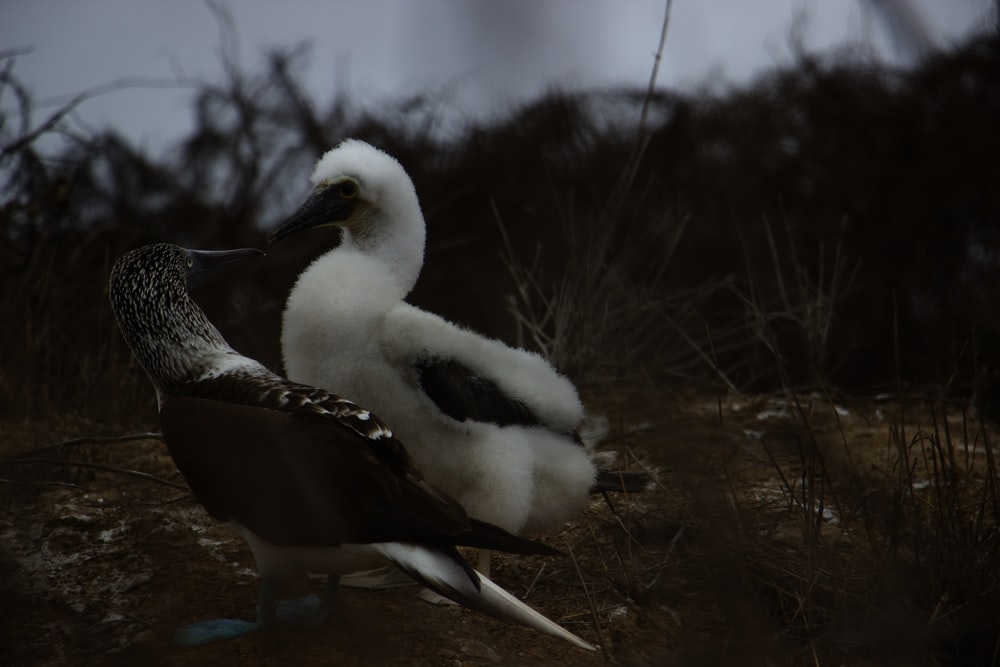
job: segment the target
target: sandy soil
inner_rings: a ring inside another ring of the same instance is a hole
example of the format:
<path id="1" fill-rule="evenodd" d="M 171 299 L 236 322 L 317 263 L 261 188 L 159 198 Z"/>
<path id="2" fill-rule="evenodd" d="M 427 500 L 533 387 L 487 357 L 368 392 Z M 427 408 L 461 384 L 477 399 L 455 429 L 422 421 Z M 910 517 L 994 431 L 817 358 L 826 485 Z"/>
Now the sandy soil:
<path id="1" fill-rule="evenodd" d="M 609 418 L 611 430 L 600 448 L 618 450 L 633 468 L 641 465 L 659 470 L 659 486 L 641 497 L 614 498 L 615 514 L 600 497 L 561 532 L 543 539 L 566 552 L 566 557 L 499 557 L 493 579 L 549 616 L 603 649 L 594 655 L 530 630 L 506 625 L 459 608 L 432 606 L 414 598 L 415 587 L 379 592 L 343 588 L 333 617 L 325 628 L 287 630 L 194 648 L 176 648 L 168 642 L 173 629 L 183 624 L 218 617 L 253 618 L 258 586 L 250 553 L 239 538 L 207 517 L 185 489 L 160 441 L 72 446 L 38 456 L 141 471 L 178 486 L 100 469 L 44 464 L 3 466 L 1 477 L 47 485 L 0 484 L 0 665 L 127 664 L 204 665 L 327 664 L 360 665 L 402 664 L 639 665 L 756 664 L 786 652 L 775 644 L 776 627 L 759 613 L 745 583 L 737 581 L 712 519 L 727 512 L 724 489 L 732 489 L 754 507 L 774 509 L 770 538 L 777 544 L 800 539 L 771 459 L 782 456 L 794 467 L 792 444 L 804 430 L 788 402 L 778 398 L 689 395 L 628 388 L 588 393 L 586 403 Z M 845 433 L 853 457 L 873 469 L 889 464 L 887 408 L 873 401 L 835 409 L 824 398 L 813 395 L 806 404 L 811 432 L 835 447 Z M 115 435 L 126 431 L 77 419 L 54 423 L 0 423 L 4 457 L 79 435 Z M 322 590 L 322 581 L 302 581 L 302 592 Z M 836 515 L 827 516 L 832 539 L 839 539 Z"/>

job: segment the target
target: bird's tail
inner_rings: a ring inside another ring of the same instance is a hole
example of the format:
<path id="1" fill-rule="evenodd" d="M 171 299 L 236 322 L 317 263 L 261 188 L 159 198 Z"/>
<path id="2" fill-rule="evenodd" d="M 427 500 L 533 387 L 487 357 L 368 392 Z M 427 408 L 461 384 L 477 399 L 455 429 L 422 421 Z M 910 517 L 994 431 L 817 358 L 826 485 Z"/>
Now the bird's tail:
<path id="1" fill-rule="evenodd" d="M 521 624 L 567 641 L 581 648 L 593 651 L 596 647 L 568 631 L 519 600 L 487 578 L 472 570 L 457 553 L 413 544 L 395 543 L 381 543 L 376 545 L 385 557 L 412 577 L 432 590 L 464 606 L 503 621 Z"/>
<path id="2" fill-rule="evenodd" d="M 646 471 L 620 471 L 604 469 L 599 469 L 594 483 L 589 492 L 593 494 L 611 491 L 612 492 L 639 493 L 650 489 L 654 484 L 653 478 Z"/>

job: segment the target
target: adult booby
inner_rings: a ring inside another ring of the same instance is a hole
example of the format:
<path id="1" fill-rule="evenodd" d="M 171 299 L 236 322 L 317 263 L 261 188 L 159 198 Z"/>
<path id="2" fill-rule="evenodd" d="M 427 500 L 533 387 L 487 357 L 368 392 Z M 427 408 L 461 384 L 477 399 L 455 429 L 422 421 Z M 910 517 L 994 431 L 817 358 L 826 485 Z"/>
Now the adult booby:
<path id="1" fill-rule="evenodd" d="M 177 637 L 179 643 L 204 643 L 286 623 L 317 623 L 327 618 L 340 574 L 391 563 L 431 589 L 463 605 L 500 619 L 524 624 L 591 650 L 595 647 L 557 625 L 474 571 L 454 548 L 461 545 L 526 553 L 553 553 L 552 549 L 469 518 L 459 503 L 427 482 L 389 429 L 371 412 L 321 389 L 291 382 L 232 349 L 188 294 L 188 283 L 206 269 L 263 253 L 255 250 L 199 252 L 159 243 L 126 254 L 112 267 L 109 298 L 124 338 L 156 390 L 165 442 L 176 464 L 195 495 L 212 517 L 230 523 L 251 547 L 262 581 L 256 623 L 228 620 L 211 621 L 182 628 Z M 283 578 L 302 571 L 329 574 L 326 599 L 275 605 L 275 594 Z"/>
<path id="2" fill-rule="evenodd" d="M 551 532 L 585 508 L 589 493 L 596 490 L 642 490 L 650 480 L 646 474 L 600 471 L 576 434 L 585 414 L 575 386 L 538 355 L 480 335 L 404 302 L 423 268 L 425 224 L 415 189 L 403 167 L 391 156 L 363 142 L 349 139 L 323 155 L 311 178 L 314 189 L 296 213 L 268 233 L 267 240 L 273 242 L 313 227 L 335 225 L 343 229 L 341 244 L 316 260 L 300 275 L 287 300 L 282 329 L 282 353 L 289 378 L 351 396 L 371 407 L 391 423 L 429 480 L 460 501 L 471 516 L 500 526 L 513 533 Z M 488 572 L 488 555 L 477 567 Z"/>

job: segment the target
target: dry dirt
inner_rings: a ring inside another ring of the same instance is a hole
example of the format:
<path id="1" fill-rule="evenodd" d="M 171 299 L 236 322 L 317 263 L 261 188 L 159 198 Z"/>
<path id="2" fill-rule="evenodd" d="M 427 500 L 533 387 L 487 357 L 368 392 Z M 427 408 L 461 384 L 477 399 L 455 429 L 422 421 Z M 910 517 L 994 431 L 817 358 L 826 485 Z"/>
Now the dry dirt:
<path id="1" fill-rule="evenodd" d="M 543 539 L 566 552 L 566 557 L 501 557 L 495 561 L 494 579 L 558 622 L 603 648 L 593 655 L 525 628 L 508 626 L 464 609 L 432 606 L 414 598 L 415 588 L 382 592 L 342 589 L 334 615 L 326 627 L 281 631 L 192 648 L 172 647 L 169 635 L 181 624 L 218 617 L 253 618 L 258 585 L 250 553 L 238 537 L 209 519 L 189 495 L 160 441 L 77 445 L 36 456 L 141 471 L 180 486 L 172 486 L 115 471 L 47 464 L 2 465 L 0 489 L 0 665 L 238 665 L 381 664 L 646 665 L 757 664 L 793 654 L 777 643 L 780 620 L 764 618 L 745 582 L 735 580 L 721 535 L 734 497 L 774 516 L 767 538 L 778 545 L 799 540 L 794 508 L 774 470 L 774 456 L 796 465 L 791 445 L 804 431 L 789 402 L 778 398 L 684 394 L 632 388 L 588 392 L 585 398 L 592 411 L 607 415 L 611 430 L 600 448 L 618 450 L 631 467 L 657 468 L 660 486 L 638 498 L 613 498 L 614 514 L 600 497 L 562 532 Z M 880 475 L 894 458 L 888 450 L 891 407 L 872 400 L 834 406 L 815 394 L 804 401 L 812 434 L 838 452 L 848 440 L 854 465 Z M 0 455 L 7 456 L 82 435 L 118 435 L 125 431 L 80 420 L 62 419 L 51 423 L 0 423 Z M 825 518 L 834 540 L 843 538 L 835 513 Z M 303 588 L 321 592 L 322 581 L 303 581 Z"/>

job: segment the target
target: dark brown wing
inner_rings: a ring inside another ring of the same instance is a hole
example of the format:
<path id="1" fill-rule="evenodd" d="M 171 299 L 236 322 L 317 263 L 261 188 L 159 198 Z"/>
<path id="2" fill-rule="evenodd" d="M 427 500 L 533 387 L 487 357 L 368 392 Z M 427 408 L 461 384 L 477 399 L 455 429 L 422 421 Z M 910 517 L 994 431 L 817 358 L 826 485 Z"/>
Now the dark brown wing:
<path id="1" fill-rule="evenodd" d="M 548 547 L 511 535 L 489 524 L 470 522 L 461 504 L 425 481 L 402 446 L 376 418 L 354 404 L 312 388 L 285 382 L 269 386 L 263 394 L 230 377 L 193 385 L 167 399 L 160 410 L 164 438 L 179 470 L 207 511 L 218 520 L 236 520 L 268 542 L 279 546 L 330 547 L 345 543 L 410 542 L 443 547 L 458 544 L 526 553 L 552 553 Z"/>
<path id="2" fill-rule="evenodd" d="M 504 393 L 496 383 L 458 362 L 450 359 L 425 358 L 415 364 L 421 388 L 440 410 L 457 421 L 473 420 L 501 425 L 541 425 L 541 422 L 528 406 Z"/>
<path id="3" fill-rule="evenodd" d="M 174 397 L 166 401 L 161 412 L 164 437 L 173 458 L 197 498 L 215 519 L 238 521 L 265 540 L 278 546 L 329 547 L 345 543 L 408 541 L 424 543 L 454 543 L 454 537 L 469 531 L 469 522 L 461 506 L 420 479 L 387 466 L 373 448 L 350 429 L 324 420 L 202 398 Z"/>

